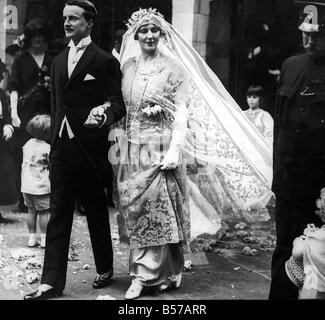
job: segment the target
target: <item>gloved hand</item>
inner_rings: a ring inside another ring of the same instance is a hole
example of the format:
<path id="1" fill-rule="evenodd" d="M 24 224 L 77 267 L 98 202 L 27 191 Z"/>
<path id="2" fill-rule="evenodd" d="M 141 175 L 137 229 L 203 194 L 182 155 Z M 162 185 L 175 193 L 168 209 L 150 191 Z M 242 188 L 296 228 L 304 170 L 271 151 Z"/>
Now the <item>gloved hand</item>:
<path id="1" fill-rule="evenodd" d="M 167 151 L 160 165 L 161 166 L 161 170 L 167 170 L 176 168 L 179 163 L 180 153 L 180 147 L 178 146 L 171 146 Z"/>
<path id="2" fill-rule="evenodd" d="M 12 126 L 7 124 L 7 126 L 6 124 L 3 128 L 3 137 L 5 141 L 8 141 L 11 137 L 12 139 L 13 134 L 13 130 Z"/>
<path id="3" fill-rule="evenodd" d="M 105 109 L 106 111 L 105 105 L 101 105 L 96 107 L 91 110 L 85 123 L 84 124 L 85 127 L 92 129 L 96 128 L 100 128 L 106 121 L 107 116 L 106 118 Z"/>

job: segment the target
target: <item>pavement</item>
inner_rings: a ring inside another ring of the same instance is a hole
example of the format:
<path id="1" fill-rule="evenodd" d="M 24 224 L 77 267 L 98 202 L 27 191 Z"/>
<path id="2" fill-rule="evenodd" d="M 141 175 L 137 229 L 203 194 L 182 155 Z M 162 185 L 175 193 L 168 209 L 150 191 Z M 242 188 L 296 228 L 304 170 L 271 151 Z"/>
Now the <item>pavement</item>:
<path id="1" fill-rule="evenodd" d="M 149 291 L 141 296 L 139 300 L 263 300 L 267 300 L 270 283 L 270 273 L 271 257 L 274 244 L 274 222 L 272 218 L 270 221 L 238 228 L 238 221 L 228 222 L 227 232 L 224 237 L 212 238 L 207 237 L 198 241 L 194 247 L 197 252 L 186 254 L 185 259 L 191 261 L 194 269 L 183 274 L 183 281 L 181 287 L 177 290 L 172 290 L 159 294 L 155 291 Z M 114 278 L 109 287 L 97 290 L 92 288 L 92 283 L 96 275 L 93 256 L 85 216 L 75 215 L 70 245 L 70 250 L 66 288 L 63 296 L 57 300 L 94 300 L 98 299 L 115 300 L 123 299 L 131 280 L 128 274 L 128 249 L 127 245 L 119 243 L 115 209 L 110 208 L 110 218 L 114 251 Z M 27 247 L 28 233 L 26 220 L 27 214 L 9 211 L 1 213 L 5 220 L 0 226 L 0 300 L 21 300 L 24 295 L 38 288 L 43 259 L 44 249 Z M 247 246 L 254 251 L 248 251 L 256 255 L 243 255 L 243 248 Z"/>

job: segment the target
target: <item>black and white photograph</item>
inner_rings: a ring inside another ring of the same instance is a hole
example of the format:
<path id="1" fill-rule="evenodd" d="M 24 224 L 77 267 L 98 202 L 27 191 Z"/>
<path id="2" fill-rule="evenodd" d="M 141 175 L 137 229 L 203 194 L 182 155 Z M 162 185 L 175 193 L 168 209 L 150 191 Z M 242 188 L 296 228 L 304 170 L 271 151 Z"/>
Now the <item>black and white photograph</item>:
<path id="1" fill-rule="evenodd" d="M 214 314 L 217 308 L 206 301 L 288 301 L 325 299 L 325 1 L 271 0 L 0 0 L 0 300 L 111 300 L 103 303 L 116 306 L 112 316 L 151 318 L 176 315 L 196 320 Z"/>

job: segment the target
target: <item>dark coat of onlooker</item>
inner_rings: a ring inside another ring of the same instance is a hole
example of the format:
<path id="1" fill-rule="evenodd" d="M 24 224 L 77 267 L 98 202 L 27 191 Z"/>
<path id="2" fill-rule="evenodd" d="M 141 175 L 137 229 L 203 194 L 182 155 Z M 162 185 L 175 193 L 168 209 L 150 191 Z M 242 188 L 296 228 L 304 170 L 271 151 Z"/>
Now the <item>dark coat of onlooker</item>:
<path id="1" fill-rule="evenodd" d="M 315 212 L 317 199 L 320 191 L 325 185 L 325 45 L 325 30 L 315 28 L 313 32 L 309 32 L 311 27 L 303 23 L 300 27 L 304 34 L 306 53 L 291 57 L 284 62 L 281 73 L 274 116 L 274 168 L 273 187 L 276 197 L 276 208 L 275 212 L 277 241 L 272 260 L 272 278 L 270 294 L 270 299 L 298 299 L 298 289 L 286 276 L 284 264 L 290 258 L 294 239 L 302 234 L 307 224 L 313 223 L 317 226 L 322 224 Z M 324 23 L 325 13 L 322 20 L 321 12 L 319 7 L 319 21 Z"/>

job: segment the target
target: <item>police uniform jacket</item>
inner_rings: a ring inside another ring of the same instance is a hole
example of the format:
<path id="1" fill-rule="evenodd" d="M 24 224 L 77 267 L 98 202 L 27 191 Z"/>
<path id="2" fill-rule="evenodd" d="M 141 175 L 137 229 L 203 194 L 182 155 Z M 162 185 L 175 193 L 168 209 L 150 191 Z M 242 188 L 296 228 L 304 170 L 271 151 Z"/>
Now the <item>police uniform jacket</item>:
<path id="1" fill-rule="evenodd" d="M 307 205 L 314 204 L 319 195 L 320 189 L 325 186 L 325 57 L 315 58 L 309 54 L 301 54 L 288 58 L 283 65 L 277 95 L 274 117 L 274 166 L 273 189 L 276 195 L 294 201 L 298 204 Z"/>

